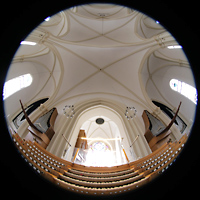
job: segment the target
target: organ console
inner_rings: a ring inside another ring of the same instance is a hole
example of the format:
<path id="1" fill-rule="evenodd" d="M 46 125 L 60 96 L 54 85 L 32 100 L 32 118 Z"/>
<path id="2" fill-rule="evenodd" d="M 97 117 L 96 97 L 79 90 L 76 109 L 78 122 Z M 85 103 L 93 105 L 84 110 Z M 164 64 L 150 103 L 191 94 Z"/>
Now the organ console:
<path id="1" fill-rule="evenodd" d="M 144 135 L 152 151 L 152 152 L 156 150 L 166 142 L 171 139 L 170 135 L 171 133 L 170 129 L 173 124 L 175 121 L 177 116 L 182 102 L 181 101 L 176 112 L 170 123 L 166 126 L 161 121 L 151 114 L 146 110 L 144 111 L 142 116 L 144 121 L 145 127 L 145 133 Z"/>
<path id="2" fill-rule="evenodd" d="M 125 193 L 139 188 L 148 183 L 169 168 L 174 162 L 182 150 L 187 140 L 187 135 L 183 135 L 179 141 L 171 142 L 163 144 L 161 147 L 152 153 L 136 161 L 131 162 L 127 164 L 110 167 L 91 167 L 73 163 L 62 159 L 52 154 L 40 146 L 38 143 L 24 140 L 16 133 L 12 135 L 15 144 L 24 159 L 35 172 L 52 182 L 56 186 L 58 186 L 68 191 L 84 195 L 100 196 L 101 198 L 113 195 Z"/>
<path id="3" fill-rule="evenodd" d="M 41 140 L 44 144 L 48 143 L 53 135 L 48 133 L 49 126 L 53 127 L 57 113 L 56 109 L 53 109 L 48 112 L 39 118 L 33 123 L 30 119 L 26 120 L 30 123 L 30 134 L 35 137 L 35 140 L 23 139 L 16 133 L 13 133 L 12 137 L 15 144 L 22 157 L 37 173 L 53 183 L 53 184 L 62 188 L 68 191 L 86 195 L 101 196 L 121 194 L 137 189 L 148 183 L 166 170 L 173 164 L 183 148 L 187 140 L 187 135 L 183 135 L 179 141 L 170 141 L 167 137 L 168 132 L 174 121 L 176 116 L 171 121 L 168 126 L 159 128 L 160 126 L 164 126 L 162 122 L 157 124 L 157 126 L 154 124 L 157 119 L 153 116 L 147 115 L 147 111 L 143 113 L 143 117 L 146 129 L 145 136 L 149 141 L 149 145 L 152 146 L 152 153 L 138 160 L 121 165 L 109 167 L 91 167 L 75 163 L 76 156 L 82 157 L 79 150 L 84 150 L 88 148 L 87 140 L 82 139 L 86 137 L 85 130 L 80 130 L 74 150 L 74 158 L 73 162 L 67 161 L 60 158 L 47 151 L 37 140 Z M 24 111 L 22 103 L 20 101 L 23 111 Z M 162 145 L 161 146 L 161 141 L 165 141 Z M 176 114 L 177 116 L 180 104 Z M 136 141 L 139 136 L 132 142 Z M 26 113 L 24 117 L 28 117 Z M 165 138 L 167 138 L 167 142 L 166 142 Z"/>
<path id="4" fill-rule="evenodd" d="M 56 108 L 51 109 L 51 110 L 40 117 L 33 123 L 28 116 L 25 110 L 21 101 L 20 99 L 20 101 L 21 107 L 25 117 L 29 125 L 28 129 L 29 131 L 29 132 L 25 138 L 27 140 L 34 141 L 41 145 L 44 148 L 46 148 L 50 142 L 55 133 L 54 128 L 54 124 L 58 113 Z"/>

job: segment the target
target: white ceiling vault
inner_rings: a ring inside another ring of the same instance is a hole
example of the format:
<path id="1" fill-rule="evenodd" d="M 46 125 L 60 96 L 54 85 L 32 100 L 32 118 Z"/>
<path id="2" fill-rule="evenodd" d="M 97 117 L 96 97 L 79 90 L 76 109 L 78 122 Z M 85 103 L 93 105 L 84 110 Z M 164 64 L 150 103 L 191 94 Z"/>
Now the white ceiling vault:
<path id="1" fill-rule="evenodd" d="M 167 79 L 172 78 L 174 71 L 178 72 L 181 65 L 188 71 L 189 75 L 185 75 L 187 79 L 192 78 L 190 68 L 187 59 L 181 50 L 170 50 L 166 47 L 170 45 L 177 45 L 175 39 L 158 23 L 154 20 L 132 9 L 120 6 L 109 4 L 93 4 L 91 5 L 85 5 L 62 11 L 51 17 L 39 25 L 25 40 L 35 42 L 35 46 L 27 45 L 21 45 L 16 54 L 7 77 L 7 80 L 25 73 L 29 73 L 33 76 L 33 81 L 32 85 L 24 89 L 22 93 L 17 93 L 7 99 L 8 104 L 21 98 L 25 104 L 29 104 L 37 100 L 45 97 L 49 97 L 47 104 L 50 107 L 56 106 L 60 114 L 65 105 L 75 105 L 83 101 L 88 101 L 92 99 L 107 99 L 116 101 L 125 106 L 134 106 L 137 110 L 140 117 L 144 109 L 152 110 L 152 104 L 150 100 L 158 100 L 172 108 L 177 107 L 178 103 L 172 98 L 167 98 L 168 94 L 163 94 L 163 88 L 168 88 L 169 84 L 163 86 L 162 76 Z M 7 108 L 11 116 L 17 113 L 20 109 L 16 102 Z M 167 73 L 164 77 L 164 73 L 161 69 L 167 68 L 174 69 Z M 155 87 L 155 76 L 160 84 Z"/>

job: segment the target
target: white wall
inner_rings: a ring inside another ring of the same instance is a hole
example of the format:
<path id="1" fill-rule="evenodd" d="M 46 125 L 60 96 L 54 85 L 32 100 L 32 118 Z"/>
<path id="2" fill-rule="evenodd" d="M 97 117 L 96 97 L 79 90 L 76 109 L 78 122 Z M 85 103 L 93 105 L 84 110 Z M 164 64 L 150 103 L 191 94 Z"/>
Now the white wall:
<path id="1" fill-rule="evenodd" d="M 177 92 L 171 89 L 169 83 L 171 79 L 177 79 L 195 87 L 194 77 L 188 62 L 187 64 L 187 59 L 181 50 L 167 50 L 167 47 L 162 50 L 158 50 L 161 52 L 156 52 L 148 57 L 148 61 L 145 62 L 142 71 L 143 83 L 147 93 L 150 99 L 157 101 L 167 106 L 176 112 L 176 110 L 181 100 L 182 102 L 181 108 L 179 112 L 179 116 L 184 120 L 187 125 L 191 124 L 191 121 L 193 121 L 195 116 L 196 105 L 190 100 L 184 96 Z"/>

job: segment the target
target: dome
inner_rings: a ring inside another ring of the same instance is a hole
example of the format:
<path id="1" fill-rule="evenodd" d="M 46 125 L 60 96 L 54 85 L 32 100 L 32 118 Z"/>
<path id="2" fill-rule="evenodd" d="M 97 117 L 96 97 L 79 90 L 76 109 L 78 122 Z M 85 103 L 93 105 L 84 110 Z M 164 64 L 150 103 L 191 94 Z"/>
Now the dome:
<path id="1" fill-rule="evenodd" d="M 168 31 L 156 20 L 136 10 L 123 6 L 111 4 L 87 4 L 69 8 L 51 16 L 47 16 L 42 23 L 38 26 L 23 40 L 12 61 L 6 77 L 4 88 L 8 90 L 6 85 L 12 80 L 21 77 L 28 74 L 31 78 L 31 82 L 27 85 L 9 95 L 4 94 L 4 109 L 8 127 L 12 138 L 25 159 L 38 173 L 43 175 L 49 180 L 68 191 L 86 195 L 106 195 L 124 193 L 141 187 L 169 168 L 174 162 L 184 146 L 190 134 L 196 112 L 197 96 L 197 91 L 191 67 L 182 47 Z M 196 100 L 187 97 L 171 88 L 171 80 L 176 80 L 187 84 L 194 89 L 193 94 Z M 49 167 L 42 166 L 41 155 L 50 162 Z M 31 162 L 30 151 L 37 157 L 36 164 Z M 91 176 L 94 180 L 91 186 Z M 81 180 L 80 176 L 84 176 Z"/>

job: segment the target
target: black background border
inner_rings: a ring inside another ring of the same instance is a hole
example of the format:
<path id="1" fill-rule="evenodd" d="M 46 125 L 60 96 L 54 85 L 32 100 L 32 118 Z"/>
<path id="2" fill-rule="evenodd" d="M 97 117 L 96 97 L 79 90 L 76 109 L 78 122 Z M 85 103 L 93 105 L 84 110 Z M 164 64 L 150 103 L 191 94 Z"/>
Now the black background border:
<path id="1" fill-rule="evenodd" d="M 45 0 L 25 1 L 20 0 L 16 2 L 12 1 L 6 2 L 2 2 L 0 23 L 1 27 L 0 36 L 0 85 L 2 90 L 4 81 L 9 64 L 21 41 L 38 25 L 47 17 L 72 6 L 79 5 L 83 3 L 98 2 L 116 3 L 122 5 L 128 6 L 143 12 L 161 23 L 177 40 L 182 46 L 188 58 L 194 73 L 197 88 L 198 92 L 200 87 L 199 74 L 199 51 L 200 44 L 199 35 L 200 35 L 198 1 L 191 1 L 179 3 L 172 1 L 133 1 L 128 0 L 104 1 L 70 1 L 57 0 L 53 2 Z M 90 198 L 86 196 L 81 196 L 70 193 L 54 186 L 36 174 L 22 159 L 12 142 L 9 135 L 5 124 L 2 98 L 1 100 L 1 113 L 0 150 L 1 182 L 3 186 L 1 186 L 1 195 L 6 195 L 6 197 L 19 197 L 23 199 L 31 198 L 60 199 L 95 199 L 94 197 Z M 183 151 L 175 163 L 167 172 L 150 184 L 138 190 L 122 196 L 116 196 L 115 199 L 142 199 L 146 198 L 151 199 L 178 198 L 183 198 L 191 194 L 193 196 L 199 194 L 197 183 L 200 177 L 199 169 L 200 165 L 199 158 L 200 158 L 198 121 L 199 117 L 199 104 L 197 107 L 196 118 L 191 135 Z"/>

